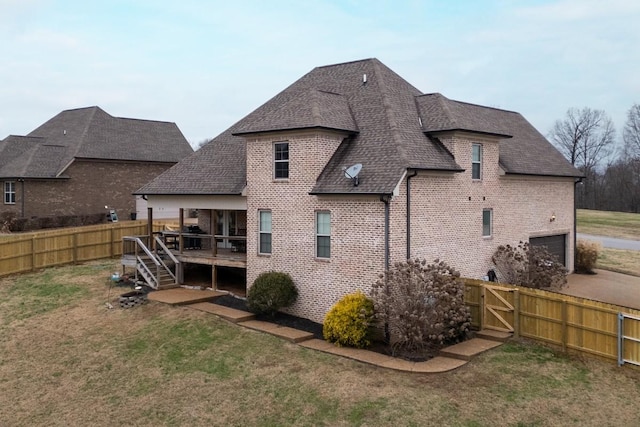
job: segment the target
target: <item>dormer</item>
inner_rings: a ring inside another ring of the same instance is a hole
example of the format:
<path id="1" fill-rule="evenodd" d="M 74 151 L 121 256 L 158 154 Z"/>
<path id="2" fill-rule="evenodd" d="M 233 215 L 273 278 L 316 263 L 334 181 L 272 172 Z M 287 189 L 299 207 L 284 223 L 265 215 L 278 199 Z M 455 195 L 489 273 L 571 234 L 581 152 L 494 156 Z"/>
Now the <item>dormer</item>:
<path id="1" fill-rule="evenodd" d="M 271 104 L 268 110 L 261 108 L 254 113 L 255 117 L 246 122 L 245 126 L 238 128 L 232 135 L 244 137 L 247 142 L 248 181 L 256 180 L 308 185 L 313 184 L 331 157 L 344 139 L 359 132 L 346 97 L 336 93 L 309 89 L 303 91 L 281 94 L 280 99 L 274 99 L 278 106 Z M 250 175 L 258 171 L 250 165 L 260 165 L 259 177 Z"/>

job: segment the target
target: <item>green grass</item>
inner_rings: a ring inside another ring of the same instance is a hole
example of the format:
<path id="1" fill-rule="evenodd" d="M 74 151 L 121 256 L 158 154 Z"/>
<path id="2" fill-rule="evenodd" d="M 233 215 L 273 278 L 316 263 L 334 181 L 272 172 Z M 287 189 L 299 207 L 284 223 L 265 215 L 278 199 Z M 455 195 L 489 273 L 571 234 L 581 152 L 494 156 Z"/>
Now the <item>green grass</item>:
<path id="1" fill-rule="evenodd" d="M 640 214 L 579 209 L 577 212 L 577 227 L 578 233 L 590 234 L 640 240 Z"/>
<path id="2" fill-rule="evenodd" d="M 635 402 L 640 401 L 640 372 L 593 360 L 580 361 L 528 342 L 512 342 L 485 353 L 458 370 L 433 376 L 392 371 L 313 351 L 224 321 L 200 311 L 154 303 L 126 310 L 106 308 L 105 302 L 114 300 L 123 290 L 109 294 L 104 282 L 115 266 L 107 263 L 63 268 L 0 280 L 0 315 L 9 320 L 25 314 L 23 304 L 34 298 L 46 302 L 47 310 L 33 310 L 19 321 L 5 321 L 0 338 L 0 424 L 15 426 L 75 425 L 202 426 L 425 426 L 468 426 L 639 425 L 640 419 Z"/>
<path id="3" fill-rule="evenodd" d="M 577 211 L 577 229 L 578 233 L 582 233 L 637 240 L 640 240 L 640 214 L 589 210 L 582 209 Z M 638 251 L 613 249 L 609 248 L 602 248 L 599 254 L 597 264 L 597 268 L 638 276 L 640 276 L 640 252 Z"/>

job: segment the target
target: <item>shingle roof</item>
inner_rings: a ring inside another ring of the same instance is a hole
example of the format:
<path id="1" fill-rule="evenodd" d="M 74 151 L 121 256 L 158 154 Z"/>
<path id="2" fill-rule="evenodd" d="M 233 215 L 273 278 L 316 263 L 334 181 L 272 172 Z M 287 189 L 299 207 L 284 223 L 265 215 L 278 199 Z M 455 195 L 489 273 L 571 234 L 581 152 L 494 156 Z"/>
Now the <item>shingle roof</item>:
<path id="1" fill-rule="evenodd" d="M 557 150 L 518 113 L 449 100 L 440 94 L 424 95 L 377 59 L 367 59 L 352 62 L 315 68 L 234 125 L 207 145 L 166 172 L 137 192 L 143 194 L 239 194 L 246 183 L 246 160 L 244 134 L 307 128 L 325 128 L 345 131 L 346 137 L 320 175 L 311 193 L 343 193 L 388 194 L 392 192 L 407 169 L 462 171 L 449 151 L 430 135 L 447 130 L 464 130 L 508 138 L 500 140 L 500 162 L 506 173 L 577 177 L 582 175 L 568 163 Z M 343 168 L 361 162 L 360 184 L 356 187 L 344 178 Z"/>
<path id="2" fill-rule="evenodd" d="M 233 135 L 242 135 L 254 133 L 311 128 L 321 128 L 345 131 L 351 133 L 357 133 L 357 127 L 353 117 L 346 97 L 338 94 L 319 90 L 311 89 L 301 93 L 287 101 L 272 111 L 250 122 L 244 122 Z"/>
<path id="3" fill-rule="evenodd" d="M 75 158 L 103 159 L 127 161 L 176 163 L 194 151 L 174 123 L 112 117 L 97 106 L 63 111 L 37 128 L 26 136 L 9 136 L 0 143 L 0 177 L 49 178 L 57 177 L 64 172 L 64 168 Z"/>
<path id="4" fill-rule="evenodd" d="M 507 138 L 500 141 L 499 160 L 502 167 L 508 174 L 540 175 L 578 177 L 583 175 L 573 167 L 522 115 L 516 112 L 487 107 L 448 99 L 440 94 L 436 93 L 421 96 L 417 98 L 417 102 L 425 132 L 436 134 L 443 131 L 454 130 L 464 130 L 501 136 Z"/>

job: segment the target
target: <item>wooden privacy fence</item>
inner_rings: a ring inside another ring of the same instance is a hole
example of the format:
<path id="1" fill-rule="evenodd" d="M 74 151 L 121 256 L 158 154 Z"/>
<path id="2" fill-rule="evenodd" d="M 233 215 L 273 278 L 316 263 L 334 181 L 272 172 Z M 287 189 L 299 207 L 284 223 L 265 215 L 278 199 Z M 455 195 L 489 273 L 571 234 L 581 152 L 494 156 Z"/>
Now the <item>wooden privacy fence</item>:
<path id="1" fill-rule="evenodd" d="M 515 337 L 519 336 L 541 341 L 561 347 L 565 351 L 573 351 L 593 355 L 611 360 L 619 361 L 621 357 L 629 363 L 640 362 L 640 322 L 633 319 L 640 317 L 640 310 L 633 309 L 553 292 L 494 283 L 469 279 L 465 279 L 465 303 L 471 308 L 472 326 L 513 332 Z M 624 346 L 620 355 L 619 313 L 623 313 L 623 328 L 625 337 Z"/>
<path id="2" fill-rule="evenodd" d="M 140 220 L 96 225 L 7 235 L 0 236 L 0 276 L 31 271 L 41 268 L 59 265 L 120 256 L 122 252 L 122 237 L 129 235 L 145 235 L 147 231 L 147 221 Z M 162 230 L 163 226 L 154 224 L 154 231 Z"/>

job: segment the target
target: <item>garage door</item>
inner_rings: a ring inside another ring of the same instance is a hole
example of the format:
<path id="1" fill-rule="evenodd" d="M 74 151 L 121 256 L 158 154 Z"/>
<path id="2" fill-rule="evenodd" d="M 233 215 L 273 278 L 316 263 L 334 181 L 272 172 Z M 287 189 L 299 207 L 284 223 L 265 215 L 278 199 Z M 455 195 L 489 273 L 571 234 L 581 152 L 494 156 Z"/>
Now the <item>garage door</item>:
<path id="1" fill-rule="evenodd" d="M 549 252 L 557 257 L 558 261 L 562 264 L 566 266 L 566 233 L 561 235 L 556 235 L 532 238 L 530 238 L 530 246 L 545 246 Z"/>

